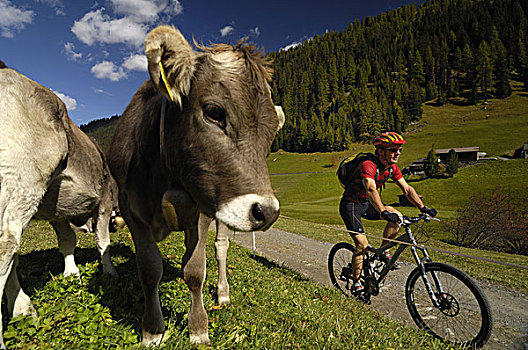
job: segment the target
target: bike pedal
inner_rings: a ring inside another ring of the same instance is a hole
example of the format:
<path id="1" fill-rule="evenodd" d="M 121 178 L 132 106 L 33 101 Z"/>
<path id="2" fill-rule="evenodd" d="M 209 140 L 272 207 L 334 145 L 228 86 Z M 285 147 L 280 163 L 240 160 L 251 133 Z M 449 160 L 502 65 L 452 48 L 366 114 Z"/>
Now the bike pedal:
<path id="1" fill-rule="evenodd" d="M 370 298 L 365 295 L 366 294 L 356 295 L 356 300 L 360 301 L 367 305 L 370 305 L 371 303 L 371 302 Z"/>
<path id="2" fill-rule="evenodd" d="M 397 270 L 401 268 L 401 264 L 397 262 L 395 263 L 394 263 L 390 270 L 392 271 Z"/>

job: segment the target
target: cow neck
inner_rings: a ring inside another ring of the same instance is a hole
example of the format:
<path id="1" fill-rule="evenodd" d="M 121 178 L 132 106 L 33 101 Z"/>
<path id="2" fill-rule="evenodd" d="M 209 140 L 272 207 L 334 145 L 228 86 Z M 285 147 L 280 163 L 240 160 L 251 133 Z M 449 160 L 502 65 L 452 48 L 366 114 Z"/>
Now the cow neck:
<path id="1" fill-rule="evenodd" d="M 165 146 L 165 132 L 166 116 L 165 118 L 167 107 L 167 100 L 165 96 L 162 96 L 162 102 L 160 112 L 159 136 L 160 144 L 160 158 L 164 166 L 167 167 L 166 161 Z"/>

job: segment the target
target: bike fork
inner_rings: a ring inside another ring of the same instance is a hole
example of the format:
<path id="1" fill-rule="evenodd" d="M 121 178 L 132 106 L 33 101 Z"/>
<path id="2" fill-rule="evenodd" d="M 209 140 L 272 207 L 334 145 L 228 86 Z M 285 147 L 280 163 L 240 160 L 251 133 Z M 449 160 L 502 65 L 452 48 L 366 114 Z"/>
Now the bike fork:
<path id="1" fill-rule="evenodd" d="M 419 258 L 416 247 L 412 246 L 411 250 L 417 264 L 420 266 L 422 279 L 429 295 L 432 301 L 434 306 L 438 308 L 440 307 L 440 303 L 435 292 L 427 274 L 425 270 L 425 263 L 432 262 L 426 250 L 422 248 L 420 248 L 425 256 L 421 259 Z M 441 296 L 444 292 L 442 285 L 435 271 L 431 273 L 435 285 Z"/>

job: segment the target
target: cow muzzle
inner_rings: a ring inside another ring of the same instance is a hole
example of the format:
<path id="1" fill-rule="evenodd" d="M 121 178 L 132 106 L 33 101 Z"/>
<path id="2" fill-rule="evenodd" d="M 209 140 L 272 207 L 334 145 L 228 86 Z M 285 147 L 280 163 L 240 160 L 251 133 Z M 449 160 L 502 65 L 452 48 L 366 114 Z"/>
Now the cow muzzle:
<path id="1" fill-rule="evenodd" d="M 266 230 L 275 222 L 279 215 L 279 201 L 272 195 L 266 196 L 262 196 L 254 194 L 247 194 L 235 198 L 219 207 L 219 209 L 216 213 L 216 218 L 231 229 L 237 231 L 262 231 Z"/>

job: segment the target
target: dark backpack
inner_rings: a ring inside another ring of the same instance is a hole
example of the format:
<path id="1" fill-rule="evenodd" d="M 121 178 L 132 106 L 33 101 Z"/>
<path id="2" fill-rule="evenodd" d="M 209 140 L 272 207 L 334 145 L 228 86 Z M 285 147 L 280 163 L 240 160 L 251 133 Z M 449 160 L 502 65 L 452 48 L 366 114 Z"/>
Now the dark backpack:
<path id="1" fill-rule="evenodd" d="M 376 155 L 372 153 L 368 152 L 362 152 L 354 156 L 348 157 L 342 160 L 336 172 L 339 181 L 342 187 L 346 189 L 348 186 L 352 185 L 352 181 L 356 178 L 359 172 L 360 165 L 367 160 L 371 160 L 376 166 L 376 174 L 375 179 L 377 180 L 379 174 L 378 161 Z M 390 172 L 388 177 L 385 180 L 385 182 L 392 177 L 392 166 L 388 168 Z M 384 182 L 383 185 L 384 188 Z"/>

